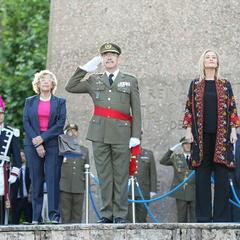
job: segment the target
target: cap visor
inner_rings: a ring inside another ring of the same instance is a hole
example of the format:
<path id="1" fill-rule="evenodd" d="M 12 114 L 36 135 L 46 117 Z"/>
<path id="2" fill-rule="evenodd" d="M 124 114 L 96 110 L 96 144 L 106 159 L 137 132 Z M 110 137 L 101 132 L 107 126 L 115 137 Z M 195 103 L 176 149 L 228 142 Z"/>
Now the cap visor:
<path id="1" fill-rule="evenodd" d="M 100 53 L 102 54 L 109 52 L 116 53 L 119 55 L 121 54 L 116 50 L 105 50 Z"/>

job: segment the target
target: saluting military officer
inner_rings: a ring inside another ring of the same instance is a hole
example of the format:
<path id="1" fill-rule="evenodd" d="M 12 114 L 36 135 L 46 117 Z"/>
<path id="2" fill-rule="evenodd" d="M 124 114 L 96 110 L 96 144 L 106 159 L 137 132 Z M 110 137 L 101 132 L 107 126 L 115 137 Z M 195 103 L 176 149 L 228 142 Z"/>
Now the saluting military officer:
<path id="1" fill-rule="evenodd" d="M 156 195 L 157 189 L 157 177 L 155 161 L 154 156 L 152 151 L 147 149 L 143 148 L 140 155 L 137 155 L 137 171 L 136 178 L 140 186 L 141 190 L 143 193 L 144 199 L 148 199 L 151 198 Z M 147 211 L 143 204 L 141 203 L 135 203 L 135 209 L 136 223 L 143 223 L 147 222 Z M 132 219 L 132 204 L 129 204 L 128 219 L 131 223 Z M 135 186 L 135 197 L 136 201 L 142 199 L 140 195 Z"/>
<path id="2" fill-rule="evenodd" d="M 172 184 L 172 188 L 176 186 L 180 183 L 186 178 L 187 178 L 190 172 L 189 167 L 188 169 L 189 164 L 191 144 L 186 141 L 185 138 L 182 138 L 179 143 L 174 146 L 167 151 L 160 161 L 161 164 L 168 166 L 173 166 L 174 170 L 174 176 Z M 183 185 L 181 188 L 171 195 L 173 197 L 176 199 L 177 211 L 177 218 L 178 222 L 196 222 L 195 211 L 195 177 L 193 176 L 191 180 Z M 182 153 L 174 153 L 175 150 L 182 146 Z"/>
<path id="3" fill-rule="evenodd" d="M 4 224 L 4 221 L 7 225 L 8 217 L 8 213 L 7 209 L 11 207 L 9 195 L 9 184 L 15 183 L 19 175 L 21 164 L 20 150 L 19 139 L 19 130 L 13 128 L 9 126 L 4 123 L 5 111 L 5 104 L 0 94 L 0 224 Z M 11 155 L 13 158 L 12 169 L 10 169 L 10 159 Z"/>
<path id="4" fill-rule="evenodd" d="M 60 191 L 60 205 L 61 217 L 62 223 L 81 223 L 82 217 L 83 200 L 84 198 L 85 186 L 84 165 L 89 163 L 89 153 L 87 148 L 81 145 L 79 146 L 80 154 L 71 153 L 71 152 L 64 155 L 63 163 L 61 168 Z M 75 124 L 68 124 L 65 128 L 66 134 L 72 138 L 77 142 L 78 132 L 78 126 Z"/>
<path id="5" fill-rule="evenodd" d="M 77 68 L 77 69 L 65 87 L 68 92 L 75 93 L 89 93 L 94 103 L 94 113 L 90 122 L 88 130 L 87 139 L 92 141 L 93 151 L 98 176 L 101 182 L 100 187 L 103 206 L 101 210 L 102 217 L 98 223 L 125 223 L 128 210 L 128 195 L 127 188 L 130 154 L 130 148 L 140 145 L 141 125 L 141 116 L 139 92 L 137 79 L 133 76 L 119 71 L 120 57 L 121 51 L 120 47 L 113 43 L 105 43 L 100 48 L 101 57 L 95 57 L 83 66 Z M 84 81 L 82 81 L 88 72 L 92 72 L 96 70 L 101 61 L 106 71 L 102 74 L 92 74 Z"/>

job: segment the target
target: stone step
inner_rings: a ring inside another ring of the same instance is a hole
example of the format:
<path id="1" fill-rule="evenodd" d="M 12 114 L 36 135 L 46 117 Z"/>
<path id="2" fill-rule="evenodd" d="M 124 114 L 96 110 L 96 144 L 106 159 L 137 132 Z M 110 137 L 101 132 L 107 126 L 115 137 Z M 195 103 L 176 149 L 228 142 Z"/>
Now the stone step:
<path id="1" fill-rule="evenodd" d="M 63 224 L 55 225 L 18 225 L 0 226 L 0 240 L 80 240 L 134 240 L 138 240 L 142 239 L 147 240 L 240 240 L 240 224 L 234 223 L 215 223 L 211 224 L 207 223 L 206 224 L 194 223 L 187 224 L 167 223 L 157 224 L 148 223 L 144 224 L 75 224 L 61 225 Z"/>

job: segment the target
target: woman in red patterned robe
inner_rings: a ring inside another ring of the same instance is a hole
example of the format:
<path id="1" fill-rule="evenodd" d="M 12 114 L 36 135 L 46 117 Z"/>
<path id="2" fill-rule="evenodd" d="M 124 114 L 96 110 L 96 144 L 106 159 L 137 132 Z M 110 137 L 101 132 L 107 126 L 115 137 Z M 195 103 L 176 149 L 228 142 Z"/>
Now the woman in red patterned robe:
<path id="1" fill-rule="evenodd" d="M 231 85 L 228 81 L 219 77 L 219 58 L 216 52 L 207 49 L 202 55 L 199 62 L 199 78 L 192 81 L 190 85 L 186 106 L 183 125 L 186 129 L 186 138 L 192 145 L 191 167 L 196 169 L 196 216 L 198 222 L 226 222 L 231 220 L 229 203 L 230 191 L 229 181 L 228 179 L 229 171 L 235 167 L 233 152 L 233 144 L 237 141 L 236 129 L 239 125 L 239 121 L 237 113 L 235 101 Z M 215 184 L 214 193 L 214 203 L 212 207 L 211 190 L 211 174 L 214 173 Z"/>

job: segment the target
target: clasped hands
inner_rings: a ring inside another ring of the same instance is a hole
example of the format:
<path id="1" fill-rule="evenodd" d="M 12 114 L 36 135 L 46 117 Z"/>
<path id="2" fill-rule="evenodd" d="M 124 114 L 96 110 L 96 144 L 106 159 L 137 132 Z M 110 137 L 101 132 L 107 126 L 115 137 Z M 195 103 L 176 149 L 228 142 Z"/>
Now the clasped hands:
<path id="1" fill-rule="evenodd" d="M 38 156 L 42 158 L 45 156 L 45 152 L 46 152 L 42 144 L 43 142 L 43 140 L 41 136 L 38 136 L 34 138 L 33 137 L 32 142 L 33 144 L 36 149 Z"/>

